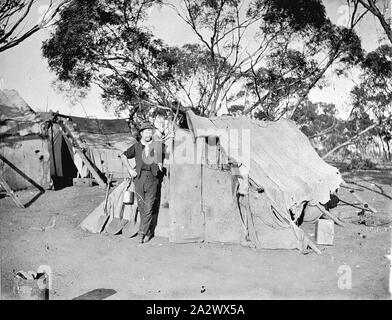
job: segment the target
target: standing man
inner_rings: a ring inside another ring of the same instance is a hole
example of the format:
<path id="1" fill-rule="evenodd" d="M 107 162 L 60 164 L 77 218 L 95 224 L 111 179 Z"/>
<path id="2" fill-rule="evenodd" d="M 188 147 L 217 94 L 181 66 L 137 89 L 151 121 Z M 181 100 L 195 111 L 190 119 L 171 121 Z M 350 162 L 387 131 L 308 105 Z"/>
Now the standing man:
<path id="1" fill-rule="evenodd" d="M 157 218 L 157 204 L 160 200 L 160 192 L 163 175 L 163 164 L 162 141 L 153 141 L 153 135 L 156 127 L 149 123 L 143 123 L 139 130 L 141 138 L 123 153 L 121 155 L 121 160 L 127 168 L 131 177 L 135 179 L 135 188 L 140 216 L 139 239 L 141 243 L 148 242 L 154 235 L 154 231 Z M 135 158 L 136 166 L 136 170 L 131 167 L 127 159 Z"/>

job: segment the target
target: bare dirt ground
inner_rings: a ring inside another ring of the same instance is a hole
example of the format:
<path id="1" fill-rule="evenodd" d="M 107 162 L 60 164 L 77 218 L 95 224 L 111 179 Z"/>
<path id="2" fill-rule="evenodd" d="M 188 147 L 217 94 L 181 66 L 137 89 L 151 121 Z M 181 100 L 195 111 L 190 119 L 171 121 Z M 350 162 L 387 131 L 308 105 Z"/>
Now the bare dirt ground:
<path id="1" fill-rule="evenodd" d="M 236 245 L 211 244 L 207 243 L 179 244 L 169 243 L 166 238 L 156 237 L 149 243 L 140 246 L 135 239 L 129 239 L 121 236 L 95 235 L 84 232 L 78 225 L 103 199 L 105 191 L 97 187 L 70 187 L 57 191 L 48 191 L 26 209 L 18 209 L 8 197 L 0 198 L 1 284 L 1 299 L 13 299 L 12 286 L 15 270 L 35 270 L 41 265 L 49 265 L 52 270 L 52 287 L 50 299 L 72 299 L 97 289 L 113 289 L 112 294 L 106 299 L 390 299 L 390 261 L 386 256 L 391 254 L 391 227 L 388 223 L 392 214 L 392 171 L 345 172 L 344 177 L 362 198 L 369 202 L 379 212 L 375 215 L 363 214 L 360 209 L 341 203 L 333 211 L 342 219 L 350 222 L 343 228 L 335 225 L 334 246 L 319 246 L 323 255 L 312 253 L 304 255 L 294 250 L 257 250 Z M 348 276 L 347 270 L 351 271 L 351 289 L 339 288 L 339 280 L 343 273 Z M 34 191 L 18 191 L 18 195 L 26 203 L 33 195 Z M 344 187 L 339 194 L 348 202 L 357 202 Z M 310 236 L 314 235 L 314 224 L 301 225 Z"/>

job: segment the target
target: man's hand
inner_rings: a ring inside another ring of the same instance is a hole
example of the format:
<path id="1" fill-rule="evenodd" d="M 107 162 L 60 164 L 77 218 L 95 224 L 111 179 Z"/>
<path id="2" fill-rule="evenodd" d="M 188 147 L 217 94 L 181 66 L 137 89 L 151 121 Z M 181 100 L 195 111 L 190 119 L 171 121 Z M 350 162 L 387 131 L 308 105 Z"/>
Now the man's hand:
<path id="1" fill-rule="evenodd" d="M 137 175 L 137 174 L 136 170 L 129 170 L 129 174 L 131 178 L 135 178 Z"/>

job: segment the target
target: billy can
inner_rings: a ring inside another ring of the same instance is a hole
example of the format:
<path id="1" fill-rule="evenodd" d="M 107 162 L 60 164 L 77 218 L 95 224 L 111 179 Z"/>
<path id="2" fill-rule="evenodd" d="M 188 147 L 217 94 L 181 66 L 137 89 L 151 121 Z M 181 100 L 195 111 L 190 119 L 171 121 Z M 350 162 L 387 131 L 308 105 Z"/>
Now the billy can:
<path id="1" fill-rule="evenodd" d="M 123 203 L 126 204 L 133 204 L 134 202 L 134 192 L 129 190 L 127 190 L 124 192 Z"/>

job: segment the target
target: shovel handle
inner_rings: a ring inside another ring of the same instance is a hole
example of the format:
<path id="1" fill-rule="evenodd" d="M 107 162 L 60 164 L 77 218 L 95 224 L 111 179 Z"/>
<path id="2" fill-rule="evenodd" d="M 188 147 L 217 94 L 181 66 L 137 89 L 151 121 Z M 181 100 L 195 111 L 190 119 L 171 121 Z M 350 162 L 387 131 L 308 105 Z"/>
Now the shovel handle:
<path id="1" fill-rule="evenodd" d="M 110 186 L 112 180 L 113 174 L 109 174 L 107 185 L 105 198 L 104 211 L 106 217 L 107 215 L 107 204 L 109 192 Z"/>
<path id="2" fill-rule="evenodd" d="M 126 189 L 128 190 L 130 186 L 131 186 L 133 182 L 133 178 L 130 176 L 126 178 L 126 179 L 128 183 L 127 184 L 127 188 Z"/>

